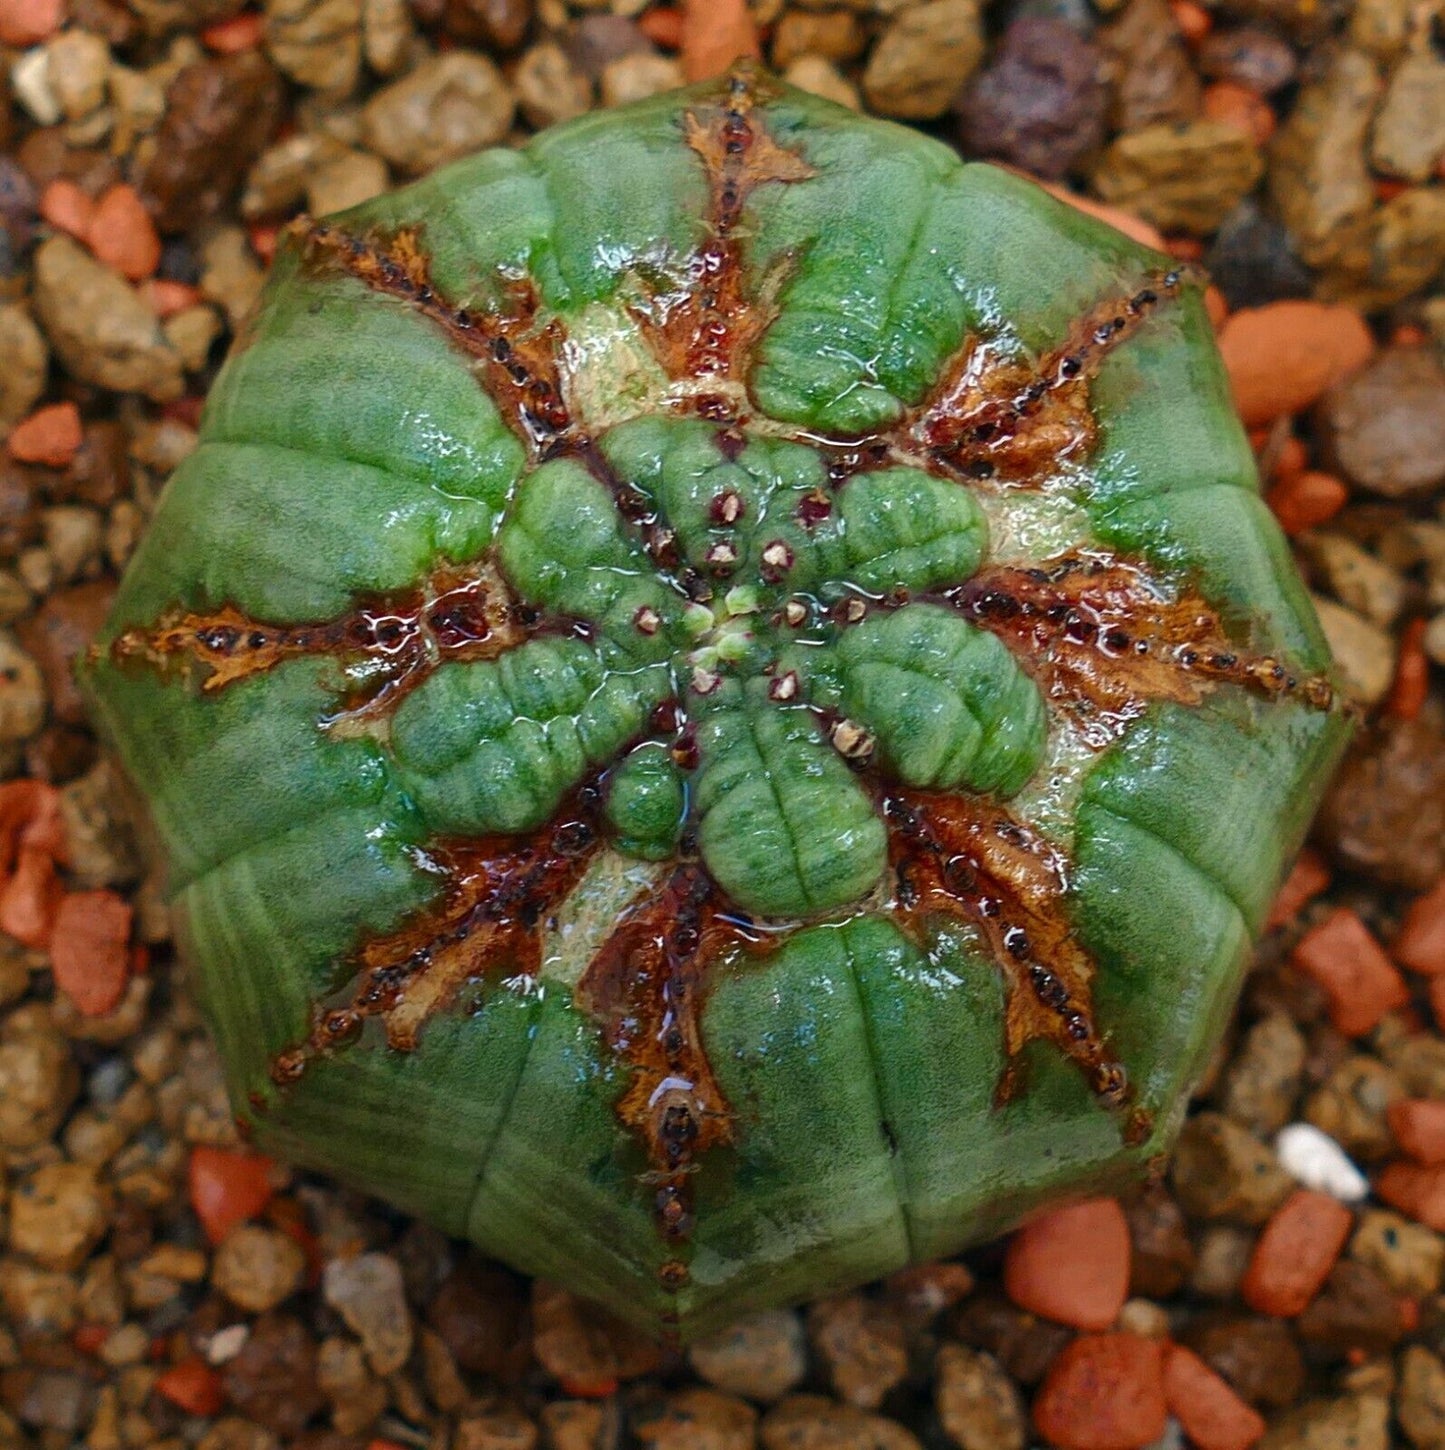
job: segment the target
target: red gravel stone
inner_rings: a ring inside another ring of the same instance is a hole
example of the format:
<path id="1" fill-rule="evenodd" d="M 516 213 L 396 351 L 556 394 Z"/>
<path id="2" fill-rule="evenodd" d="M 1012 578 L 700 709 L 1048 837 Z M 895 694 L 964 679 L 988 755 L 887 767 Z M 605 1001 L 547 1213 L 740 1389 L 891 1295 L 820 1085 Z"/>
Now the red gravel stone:
<path id="1" fill-rule="evenodd" d="M 1164 1390 L 1169 1409 L 1198 1450 L 1249 1450 L 1262 1436 L 1266 1427 L 1264 1419 L 1238 1396 L 1232 1387 L 1192 1351 L 1180 1345 L 1169 1345 L 1164 1362 Z"/>
<path id="2" fill-rule="evenodd" d="M 1116 1199 L 1093 1199 L 1041 1214 L 1016 1231 L 1007 1246 L 1003 1274 L 1005 1290 L 1017 1305 L 1035 1314 L 1082 1329 L 1103 1330 L 1113 1324 L 1128 1294 L 1131 1250 L 1127 1220 Z"/>
<path id="3" fill-rule="evenodd" d="M 1033 1406 L 1034 1423 L 1040 1435 L 1060 1450 L 1137 1450 L 1159 1438 L 1165 1430 L 1168 1415 L 1163 1380 L 1163 1342 L 1125 1333 L 1082 1335 L 1068 1345 L 1052 1364 Z"/>
<path id="4" fill-rule="evenodd" d="M 1265 1226 L 1257 1242 L 1241 1284 L 1241 1297 L 1248 1306 L 1260 1313 L 1289 1318 L 1302 1312 L 1324 1283 L 1344 1247 L 1354 1224 L 1353 1214 L 1343 1204 L 1321 1192 L 1299 1188 L 1280 1206 Z"/>

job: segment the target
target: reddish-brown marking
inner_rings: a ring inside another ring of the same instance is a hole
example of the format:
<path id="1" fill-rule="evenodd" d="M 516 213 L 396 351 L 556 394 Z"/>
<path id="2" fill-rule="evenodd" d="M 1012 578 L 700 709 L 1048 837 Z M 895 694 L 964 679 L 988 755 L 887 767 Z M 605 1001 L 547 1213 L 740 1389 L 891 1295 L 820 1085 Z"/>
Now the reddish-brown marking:
<path id="1" fill-rule="evenodd" d="M 885 796 L 884 811 L 890 834 L 890 860 L 897 879 L 896 906 L 904 923 L 922 931 L 931 917 L 950 916 L 969 922 L 978 930 L 1006 979 L 1005 1049 L 1013 1065 L 1031 1040 L 1049 1041 L 1083 1070 L 1094 1093 L 1110 1108 L 1126 1108 L 1131 1094 L 1124 1067 L 1112 1057 L 1094 1022 L 1092 1004 L 1093 961 L 1077 942 L 1068 908 L 1066 864 L 1060 854 L 993 800 L 969 795 L 946 796 L 896 790 Z M 1136 1109 L 1125 1124 L 1129 1142 L 1140 1142 L 1148 1133 L 1148 1117 Z M 1020 1088 L 1012 1066 L 1000 1086 L 1000 1098 L 1005 1101 Z"/>
<path id="2" fill-rule="evenodd" d="M 801 182 L 817 174 L 801 156 L 778 145 L 752 114 L 757 99 L 750 75 L 741 72 L 730 78 L 726 100 L 688 112 L 684 120 L 686 143 L 702 160 L 709 188 L 708 238 L 686 262 L 674 285 L 661 287 L 633 309 L 663 367 L 673 379 L 717 378 L 721 381 L 744 381 L 757 343 L 775 316 L 775 297 L 783 277 L 767 278 L 754 294 L 747 285 L 742 247 L 736 233 L 746 199 L 761 184 Z M 710 409 L 712 416 L 728 417 L 732 405 L 718 397 Z"/>
<path id="3" fill-rule="evenodd" d="M 465 309 L 448 302 L 433 286 L 417 228 L 403 229 L 389 236 L 355 237 L 335 227 L 301 218 L 290 227 L 307 265 L 337 267 L 374 290 L 406 300 L 442 330 L 453 346 L 478 360 L 484 389 L 511 426 L 538 456 L 548 456 L 569 440 L 573 427 L 561 386 L 559 363 L 566 334 L 558 317 L 541 318 L 539 293 L 531 280 L 513 279 L 502 283 L 503 306 L 495 311 Z"/>
<path id="4" fill-rule="evenodd" d="M 312 1059 L 356 1039 L 370 1017 L 381 1021 L 389 1048 L 414 1051 L 426 1021 L 451 1007 L 466 984 L 500 976 L 535 978 L 540 965 L 541 936 L 548 918 L 576 886 L 600 843 L 588 809 L 575 801 L 538 832 L 526 837 L 485 837 L 443 842 L 426 852 L 427 866 L 441 878 L 445 888 L 435 904 L 414 915 L 395 932 L 367 941 L 352 960 L 352 978 L 342 996 L 316 1008 L 308 1039 L 276 1056 L 271 1076 L 279 1086 L 298 1080 Z"/>
<path id="5" fill-rule="evenodd" d="M 441 662 L 492 659 L 523 643 L 530 629 L 503 579 L 491 565 L 464 571 L 445 567 L 419 588 L 397 595 L 379 597 L 334 620 L 302 625 L 262 624 L 229 604 L 209 614 L 185 613 L 165 615 L 152 630 L 133 628 L 120 635 L 111 647 L 116 660 L 141 658 L 162 669 L 187 660 L 202 668 L 202 690 L 211 692 L 272 669 L 288 659 L 312 656 L 368 661 L 372 667 L 332 724 L 393 707 Z"/>
<path id="6" fill-rule="evenodd" d="M 1063 342 L 1042 356 L 1036 364 L 1000 356 L 993 346 L 970 336 L 946 369 L 935 394 L 903 428 L 897 443 L 922 447 L 946 469 L 961 478 L 1036 485 L 1055 471 L 1058 460 L 1083 457 L 1095 446 L 1096 426 L 1089 400 L 1089 383 L 1106 355 L 1133 334 L 1163 299 L 1176 297 L 1183 281 L 1178 271 L 1151 276 L 1127 298 L 1105 300 L 1075 322 Z"/>
<path id="7" fill-rule="evenodd" d="M 1277 658 L 1240 649 L 1229 639 L 1216 612 L 1192 591 L 1165 598 L 1144 568 L 1124 560 L 1093 555 L 1067 557 L 1047 569 L 991 568 L 948 593 L 949 600 L 967 616 L 1001 638 L 1055 704 L 1075 717 L 1089 743 L 1102 749 L 1152 700 L 1167 700 L 1186 705 L 1198 704 L 1212 685 L 1227 681 L 1268 696 L 1295 695 L 1317 708 L 1329 709 L 1335 696 L 1330 683 L 1321 676 L 1296 676 Z"/>
<path id="8" fill-rule="evenodd" d="M 724 911 L 716 888 L 700 864 L 681 864 L 660 889 L 625 913 L 578 983 L 577 1002 L 602 1025 L 609 1048 L 631 1068 L 628 1087 L 615 1108 L 620 1119 L 644 1143 L 651 1163 L 655 1219 L 667 1239 L 680 1240 L 690 1231 L 692 1219 L 690 1178 L 696 1158 L 710 1148 L 733 1141 L 731 1110 L 716 1079 L 701 1037 L 699 1018 L 712 968 L 729 947 L 752 940 L 743 925 Z"/>

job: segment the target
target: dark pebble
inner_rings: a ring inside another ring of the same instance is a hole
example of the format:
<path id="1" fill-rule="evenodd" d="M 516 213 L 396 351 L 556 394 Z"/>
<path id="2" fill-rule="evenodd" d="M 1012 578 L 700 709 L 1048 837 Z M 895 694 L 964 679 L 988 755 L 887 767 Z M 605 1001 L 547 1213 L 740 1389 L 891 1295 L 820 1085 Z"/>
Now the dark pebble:
<path id="1" fill-rule="evenodd" d="M 239 187 L 248 169 L 268 143 L 280 119 L 282 88 L 278 73 L 258 51 L 197 61 L 180 72 L 168 89 L 154 155 L 138 186 L 160 230 L 179 233 L 222 211 Z"/>
<path id="2" fill-rule="evenodd" d="M 1180 1338 L 1235 1388 L 1241 1397 L 1257 1407 L 1278 1408 L 1291 1404 L 1300 1394 L 1305 1378 L 1304 1360 L 1288 1326 L 1282 1320 L 1222 1313 L 1204 1315 L 1183 1327 Z"/>
<path id="3" fill-rule="evenodd" d="M 241 1352 L 224 1368 L 225 1391 L 238 1412 L 282 1437 L 295 1437 L 326 1404 L 316 1380 L 316 1347 L 304 1326 L 294 1317 L 269 1313 L 256 1320 Z"/>
<path id="4" fill-rule="evenodd" d="M 1212 79 L 1233 81 L 1267 97 L 1287 85 L 1294 79 L 1298 67 L 1294 50 L 1286 41 L 1271 31 L 1255 26 L 1212 32 L 1200 46 L 1197 59 L 1201 72 Z"/>
<path id="5" fill-rule="evenodd" d="M 519 1378 L 529 1366 L 531 1336 L 525 1329 L 527 1310 L 522 1281 L 499 1266 L 470 1261 L 459 1266 L 444 1280 L 428 1307 L 426 1317 L 462 1369 L 508 1380 Z"/>
<path id="6" fill-rule="evenodd" d="M 1311 273 L 1294 252 L 1288 232 L 1281 223 L 1263 213 L 1255 202 L 1246 198 L 1227 216 L 1203 261 L 1214 283 L 1220 288 L 1232 309 L 1260 306 L 1271 301 L 1307 297 L 1312 289 Z"/>
<path id="7" fill-rule="evenodd" d="M 1094 47 L 1062 19 L 1028 18 L 1011 24 L 989 65 L 965 90 L 958 105 L 959 139 L 966 154 L 1001 159 L 1045 178 L 1060 179 L 1103 140 L 1106 94 L 1099 77 L 1100 56 Z"/>
<path id="8" fill-rule="evenodd" d="M 1339 1360 L 1359 1351 L 1370 1357 L 1388 1353 L 1405 1334 L 1397 1296 L 1373 1269 L 1352 1259 L 1343 1259 L 1335 1266 L 1319 1293 L 1294 1323 L 1301 1341 L 1311 1349 Z"/>
<path id="9" fill-rule="evenodd" d="M 1154 1298 L 1165 1298 L 1175 1293 L 1184 1283 L 1194 1268 L 1196 1255 L 1181 1210 L 1163 1185 L 1151 1184 L 1124 1202 L 1132 1249 L 1130 1280 L 1130 1295 Z"/>
<path id="10" fill-rule="evenodd" d="M 567 31 L 562 40 L 563 49 L 574 67 L 595 82 L 609 64 L 628 55 L 652 52 L 655 48 L 634 21 L 623 16 L 607 15 L 589 15 L 581 18 Z"/>
<path id="11" fill-rule="evenodd" d="M 948 1327 L 953 1335 L 971 1346 L 989 1352 L 1015 1380 L 1026 1386 L 1037 1384 L 1072 1335 L 1066 1327 L 1040 1319 L 1020 1309 L 1000 1294 L 982 1291 L 964 1300 L 949 1316 Z"/>

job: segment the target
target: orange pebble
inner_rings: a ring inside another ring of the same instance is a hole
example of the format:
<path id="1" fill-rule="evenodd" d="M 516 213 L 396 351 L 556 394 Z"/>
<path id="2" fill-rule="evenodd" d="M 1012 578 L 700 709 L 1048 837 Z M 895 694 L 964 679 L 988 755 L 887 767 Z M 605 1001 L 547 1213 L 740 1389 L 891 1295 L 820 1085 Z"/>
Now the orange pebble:
<path id="1" fill-rule="evenodd" d="M 62 177 L 52 181 L 43 189 L 38 206 L 40 216 L 52 227 L 82 240 L 87 237 L 95 213 L 95 201 L 73 180 Z"/>
<path id="2" fill-rule="evenodd" d="M 119 183 L 109 188 L 98 200 L 87 238 L 91 250 L 97 259 L 132 281 L 139 281 L 153 276 L 160 264 L 162 248 L 160 238 L 151 218 L 135 189 L 127 184 Z"/>
<path id="3" fill-rule="evenodd" d="M 169 317 L 202 301 L 202 295 L 196 286 L 167 279 L 153 278 L 144 284 L 142 290 L 152 310 L 161 318 Z"/>
<path id="4" fill-rule="evenodd" d="M 0 44 L 19 47 L 28 47 L 44 41 L 61 28 L 65 14 L 64 0 L 0 0 Z"/>
<path id="5" fill-rule="evenodd" d="M 217 22 L 201 30 L 200 37 L 203 45 L 214 53 L 223 55 L 234 54 L 255 49 L 261 44 L 264 34 L 264 17 L 258 12 L 243 12 L 224 20 Z"/>
<path id="6" fill-rule="evenodd" d="M 683 29 L 683 16 L 681 11 L 671 5 L 649 10 L 637 19 L 638 27 L 648 39 L 663 49 L 676 51 L 682 43 Z"/>
<path id="7" fill-rule="evenodd" d="M 1331 1021 L 1345 1036 L 1356 1037 L 1372 1030 L 1387 1013 L 1405 1005 L 1410 998 L 1406 983 L 1383 949 L 1353 910 L 1340 907 L 1299 941 L 1292 956 L 1292 964 L 1326 991 Z"/>
<path id="8" fill-rule="evenodd" d="M 1283 925 L 1292 920 L 1307 903 L 1325 890 L 1331 882 L 1331 871 L 1321 854 L 1310 846 L 1301 851 L 1273 903 L 1266 924 L 1270 929 Z"/>
<path id="9" fill-rule="evenodd" d="M 191 1205 L 212 1243 L 219 1243 L 237 1225 L 254 1217 L 264 1209 L 274 1193 L 271 1159 L 251 1152 L 226 1150 L 198 1144 L 192 1149 L 188 1165 L 188 1192 Z"/>
<path id="10" fill-rule="evenodd" d="M 1375 1182 L 1375 1195 L 1385 1203 L 1437 1232 L 1445 1233 L 1445 1165 L 1425 1165 L 1397 1160 L 1387 1165 Z"/>
<path id="11" fill-rule="evenodd" d="M 1128 1294 L 1131 1250 L 1127 1221 L 1116 1199 L 1096 1198 L 1042 1214 L 1023 1225 L 1009 1240 L 1002 1273 L 1006 1293 L 1020 1308 L 1049 1319 L 1081 1329 L 1102 1330 L 1113 1324 Z"/>
<path id="12" fill-rule="evenodd" d="M 1318 1292 L 1337 1260 L 1355 1222 L 1349 1209 L 1328 1194 L 1308 1189 L 1296 1189 L 1268 1221 L 1256 1243 L 1239 1290 L 1245 1303 L 1257 1312 L 1277 1317 L 1292 1317 L 1302 1312 Z"/>
<path id="13" fill-rule="evenodd" d="M 58 789 L 48 783 L 28 778 L 8 781 L 0 786 L 0 929 L 25 945 L 38 948 L 45 947 L 64 890 L 57 876 L 56 859 L 64 852 L 64 829 L 60 813 Z"/>
<path id="14" fill-rule="evenodd" d="M 279 228 L 276 224 L 255 222 L 248 227 L 248 239 L 253 250 L 262 262 L 269 264 L 273 260 L 279 237 Z"/>
<path id="15" fill-rule="evenodd" d="M 1276 450 L 1270 470 L 1270 475 L 1273 480 L 1280 481 L 1298 476 L 1305 471 L 1308 463 L 1308 449 L 1301 439 L 1291 434 L 1283 439 Z"/>
<path id="16" fill-rule="evenodd" d="M 1166 237 L 1165 250 L 1169 255 L 1180 261 L 1187 262 L 1198 262 L 1203 258 L 1205 251 L 1204 243 L 1200 239 L 1190 236 L 1177 234 Z"/>
<path id="17" fill-rule="evenodd" d="M 1445 1163 L 1445 1101 L 1432 1099 L 1417 1098 L 1398 1100 L 1390 1104 L 1386 1114 L 1390 1129 L 1401 1149 L 1418 1163 L 1433 1166 Z"/>
<path id="18" fill-rule="evenodd" d="M 222 1379 L 218 1372 L 196 1355 L 163 1371 L 154 1382 L 154 1391 L 190 1415 L 208 1417 L 216 1415 L 223 1406 L 226 1398 Z"/>
<path id="19" fill-rule="evenodd" d="M 760 58 L 761 46 L 757 28 L 745 0 L 683 0 L 680 39 L 681 62 L 685 77 L 691 83 L 724 74 L 734 62 L 743 57 Z"/>
<path id="20" fill-rule="evenodd" d="M 1348 499 L 1348 488 L 1337 476 L 1322 471 L 1308 470 L 1281 479 L 1266 493 L 1266 501 L 1285 533 L 1294 535 L 1323 523 L 1334 517 L 1344 506 Z"/>
<path id="21" fill-rule="evenodd" d="M 1407 910 L 1400 930 L 1392 945 L 1392 954 L 1397 961 L 1413 971 L 1433 976 L 1445 973 L 1445 876 L 1441 876 L 1430 889 L 1415 898 Z"/>
<path id="22" fill-rule="evenodd" d="M 1401 323 L 1391 332 L 1390 343 L 1392 347 L 1410 347 L 1421 346 L 1428 342 L 1430 335 L 1427 329 L 1415 323 Z"/>
<path id="23" fill-rule="evenodd" d="M 1233 312 L 1220 335 L 1219 343 L 1240 413 L 1247 426 L 1271 422 L 1279 416 L 1296 413 L 1314 403 L 1330 385 L 1362 366 L 1373 355 L 1375 343 L 1359 311 L 1347 306 L 1289 299 Z"/>
<path id="24" fill-rule="evenodd" d="M 1154 1441 L 1164 1433 L 1168 1416 L 1163 1379 L 1163 1342 L 1128 1333 L 1082 1334 L 1067 1345 L 1052 1362 L 1032 1409 L 1037 1433 L 1058 1450 L 1135 1450 Z"/>
<path id="25" fill-rule="evenodd" d="M 133 908 L 113 891 L 97 890 L 67 894 L 60 904 L 51 934 L 50 955 L 55 983 L 83 1016 L 102 1016 L 113 1010 L 123 997 L 130 974 L 129 940 Z"/>
<path id="26" fill-rule="evenodd" d="M 1266 1428 L 1264 1419 L 1238 1395 L 1231 1386 L 1196 1354 L 1181 1345 L 1170 1345 L 1164 1353 L 1164 1390 L 1168 1407 L 1193 1445 L 1199 1450 L 1249 1450 L 1262 1436 Z"/>
<path id="27" fill-rule="evenodd" d="M 1427 991 L 1431 1011 L 1437 1030 L 1445 1035 L 1445 974 L 1431 978 Z"/>
<path id="28" fill-rule="evenodd" d="M 9 456 L 19 462 L 39 464 L 57 468 L 65 467 L 70 463 L 84 440 L 79 411 L 75 403 L 67 401 L 39 408 L 15 426 L 7 436 L 6 447 Z"/>
<path id="29" fill-rule="evenodd" d="M 1185 41 L 1191 45 L 1198 45 L 1212 30 L 1213 18 L 1209 11 L 1195 0 L 1170 0 L 1170 8 L 1175 24 Z"/>
<path id="30" fill-rule="evenodd" d="M 1416 617 L 1406 623 L 1400 635 L 1395 675 L 1384 707 L 1387 714 L 1399 720 L 1415 720 L 1423 708 L 1428 692 L 1429 662 L 1423 646 L 1428 621 L 1423 617 Z"/>
<path id="31" fill-rule="evenodd" d="M 1270 140 L 1276 125 L 1276 117 L 1268 103 L 1254 91 L 1236 82 L 1221 79 L 1207 86 L 1202 94 L 1202 107 L 1205 118 L 1233 127 L 1251 137 L 1256 145 L 1262 147 Z"/>

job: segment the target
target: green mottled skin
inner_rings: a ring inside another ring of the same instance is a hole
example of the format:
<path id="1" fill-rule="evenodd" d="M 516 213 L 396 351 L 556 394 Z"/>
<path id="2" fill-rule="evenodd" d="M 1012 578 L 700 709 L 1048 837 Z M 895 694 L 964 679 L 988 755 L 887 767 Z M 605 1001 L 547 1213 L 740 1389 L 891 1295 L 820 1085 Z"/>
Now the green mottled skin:
<path id="1" fill-rule="evenodd" d="M 713 423 L 654 410 L 647 376 L 593 379 L 604 459 L 670 521 L 684 557 L 699 560 L 716 537 L 708 502 L 728 488 L 744 500 L 736 578 L 755 585 L 765 544 L 783 538 L 797 556 L 788 584 L 700 618 L 652 566 L 593 473 L 568 456 L 534 466 L 465 358 L 424 316 L 338 272 L 309 273 L 284 252 L 260 307 L 208 400 L 199 448 L 177 471 L 122 587 L 105 642 L 174 610 L 235 609 L 272 624 L 321 621 L 489 550 L 523 599 L 594 624 L 590 638 L 541 635 L 497 659 L 444 664 L 404 699 L 386 736 L 321 730 L 347 683 L 345 663 L 302 657 L 204 696 L 193 680 L 102 656 L 85 674 L 98 722 L 149 805 L 183 948 L 224 1058 L 234 1101 L 264 1146 L 376 1193 L 525 1270 L 552 1277 L 646 1325 L 675 1312 L 687 1337 L 753 1306 L 827 1292 L 996 1234 L 1042 1203 L 1115 1185 L 1165 1148 L 1227 1019 L 1251 942 L 1344 740 L 1341 716 L 1221 684 L 1198 705 L 1156 704 L 1085 766 L 1064 849 L 1075 932 L 1097 964 L 1095 1014 L 1154 1128 L 1131 1145 L 1072 1064 L 1043 1041 L 1025 1048 L 1026 1089 L 1002 1104 L 1004 984 L 979 939 L 958 921 L 917 942 L 880 905 L 888 842 L 875 805 L 803 705 L 769 700 L 764 665 L 796 669 L 807 698 L 867 727 L 892 778 L 923 788 L 1032 799 L 1050 722 L 1039 688 L 999 640 L 934 602 L 916 602 L 800 644 L 766 621 L 786 593 L 930 592 L 969 578 L 989 556 L 989 521 L 970 489 L 911 467 L 883 466 L 850 479 L 829 522 L 810 533 L 795 521 L 796 501 L 825 480 L 807 444 L 754 432 L 734 459 L 719 454 Z M 687 1286 L 671 1295 L 656 1280 L 668 1257 L 638 1182 L 645 1155 L 613 1111 L 629 1072 L 571 996 L 584 961 L 545 965 L 540 989 L 497 973 L 426 1024 L 415 1052 L 392 1051 L 370 1034 L 278 1089 L 268 1064 L 306 1034 L 313 1002 L 342 990 L 357 942 L 395 929 L 437 892 L 417 853 L 436 836 L 526 832 L 544 823 L 588 773 L 615 762 L 605 808 L 614 850 L 636 864 L 669 858 L 690 810 L 703 863 L 732 898 L 762 918 L 819 918 L 761 959 L 727 959 L 711 983 L 701 1023 L 710 1061 L 734 1114 L 734 1141 L 699 1159 Z M 1123 294 L 1162 260 L 1005 172 L 963 163 L 935 142 L 784 89 L 753 113 L 817 175 L 749 194 L 743 254 L 753 284 L 795 259 L 748 383 L 761 414 L 834 438 L 887 426 L 923 400 L 970 332 L 1024 356 L 1049 348 L 1099 299 Z M 1278 651 L 1298 670 L 1327 669 L 1327 649 L 1258 488 L 1196 288 L 1189 287 L 1104 360 L 1091 392 L 1099 446 L 1062 464 L 1052 492 L 1075 506 L 1092 539 L 1199 589 L 1248 648 Z M 433 282 L 452 303 L 486 310 L 504 274 L 527 275 L 573 332 L 614 325 L 630 271 L 687 255 L 704 239 L 708 180 L 680 127 L 698 91 L 582 118 L 513 151 L 488 151 L 345 216 L 351 233 L 422 222 Z M 699 662 L 721 682 L 694 706 L 699 763 L 683 771 L 645 725 Z M 645 606 L 659 619 L 646 637 L 632 623 Z"/>

